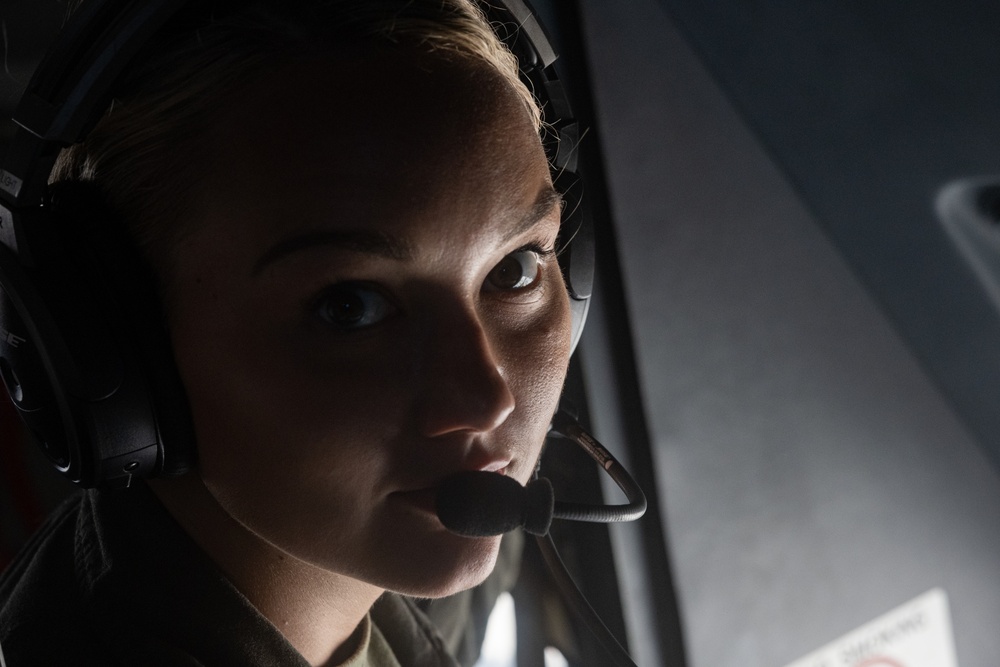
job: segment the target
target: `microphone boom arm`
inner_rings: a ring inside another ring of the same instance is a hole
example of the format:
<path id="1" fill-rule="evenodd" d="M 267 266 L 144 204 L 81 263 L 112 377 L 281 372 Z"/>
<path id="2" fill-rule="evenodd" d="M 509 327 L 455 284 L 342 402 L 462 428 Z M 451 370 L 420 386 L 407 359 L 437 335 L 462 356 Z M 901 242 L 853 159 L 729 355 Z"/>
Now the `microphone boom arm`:
<path id="1" fill-rule="evenodd" d="M 594 505 L 556 501 L 552 518 L 603 523 L 635 521 L 645 513 L 647 502 L 644 494 L 639 486 L 628 472 L 603 445 L 581 427 L 579 423 L 564 410 L 560 410 L 553 418 L 550 431 L 573 441 L 586 451 L 607 473 L 625 494 L 629 502 L 623 505 Z"/>

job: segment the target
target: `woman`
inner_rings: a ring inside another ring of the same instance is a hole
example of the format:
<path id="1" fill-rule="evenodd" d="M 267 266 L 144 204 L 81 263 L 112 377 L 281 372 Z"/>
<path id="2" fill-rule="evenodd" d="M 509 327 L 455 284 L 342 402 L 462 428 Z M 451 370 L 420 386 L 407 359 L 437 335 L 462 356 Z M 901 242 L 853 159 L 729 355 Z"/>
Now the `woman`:
<path id="1" fill-rule="evenodd" d="M 561 208 L 539 139 L 539 111 L 517 76 L 515 64 L 469 0 L 260 2 L 231 10 L 195 2 L 131 67 L 115 103 L 83 143 L 65 151 L 52 177 L 56 181 L 82 181 L 120 215 L 156 278 L 173 352 L 193 420 L 198 461 L 190 473 L 117 494 L 91 492 L 62 510 L 0 584 L 0 637 L 9 664 L 445 665 L 451 662 L 429 624 L 406 596 L 438 598 L 479 585 L 493 570 L 500 539 L 458 537 L 443 528 L 432 507 L 440 482 L 461 470 L 485 470 L 528 481 L 560 394 L 570 349 L 570 318 L 566 293 L 555 255 Z"/>

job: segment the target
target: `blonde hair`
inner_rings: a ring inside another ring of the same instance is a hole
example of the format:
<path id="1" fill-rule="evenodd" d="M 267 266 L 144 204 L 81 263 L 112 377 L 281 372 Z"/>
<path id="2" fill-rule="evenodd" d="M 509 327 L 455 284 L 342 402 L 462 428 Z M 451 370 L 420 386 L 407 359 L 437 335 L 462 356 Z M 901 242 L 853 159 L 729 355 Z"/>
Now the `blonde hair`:
<path id="1" fill-rule="evenodd" d="M 541 111 L 527 87 L 519 80 L 517 60 L 498 38 L 475 0 L 252 0 L 245 2 L 192 0 L 129 67 L 109 108 L 83 142 L 62 150 L 49 181 L 89 181 L 96 185 L 121 218 L 146 258 L 162 271 L 199 178 L 197 149 L 210 127 L 212 110 L 225 93 L 280 62 L 351 45 L 375 42 L 412 46 L 450 58 L 470 58 L 494 68 L 520 96 L 537 130 L 541 131 Z"/>

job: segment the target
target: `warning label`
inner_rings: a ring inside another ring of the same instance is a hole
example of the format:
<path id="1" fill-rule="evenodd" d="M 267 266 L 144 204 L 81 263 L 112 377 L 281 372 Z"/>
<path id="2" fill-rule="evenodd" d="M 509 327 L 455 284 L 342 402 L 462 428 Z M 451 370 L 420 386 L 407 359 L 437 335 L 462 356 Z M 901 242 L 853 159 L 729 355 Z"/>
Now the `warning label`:
<path id="1" fill-rule="evenodd" d="M 957 667 L 953 638 L 946 594 L 942 589 L 934 589 L 912 601 L 903 605 L 803 658 L 791 663 L 786 667 Z"/>

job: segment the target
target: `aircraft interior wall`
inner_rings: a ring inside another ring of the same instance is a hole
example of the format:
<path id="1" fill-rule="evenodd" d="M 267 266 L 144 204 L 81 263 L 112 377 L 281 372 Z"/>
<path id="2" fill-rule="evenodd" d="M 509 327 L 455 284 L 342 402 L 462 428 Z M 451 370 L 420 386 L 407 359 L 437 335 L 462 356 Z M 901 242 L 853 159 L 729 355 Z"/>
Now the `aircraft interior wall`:
<path id="1" fill-rule="evenodd" d="M 958 661 L 964 667 L 988 667 L 1000 653 L 1000 501 L 1000 473 L 912 346 L 832 240 L 812 206 L 721 87 L 661 3 L 651 0 L 616 3 L 588 0 L 582 3 L 601 141 L 644 400 L 641 408 L 648 423 L 689 662 L 692 667 L 782 667 L 930 589 L 943 589 L 949 601 Z M 592 383 L 593 417 L 600 432 L 603 405 L 614 388 Z M 632 644 L 651 643 L 651 638 L 633 633 Z M 854 205 L 858 217 L 866 214 L 863 198 Z M 588 338 L 583 341 L 584 366 L 589 365 Z M 602 370 L 591 351 L 590 373 Z"/>

